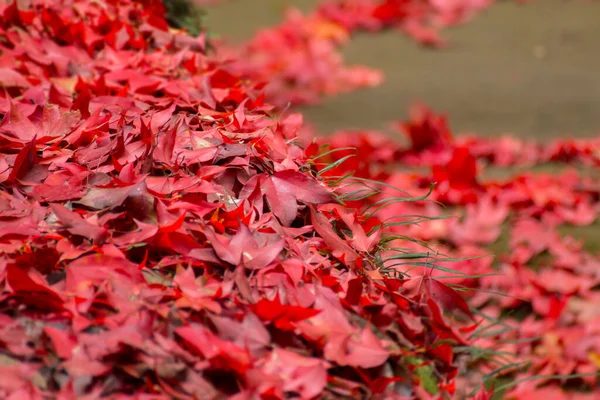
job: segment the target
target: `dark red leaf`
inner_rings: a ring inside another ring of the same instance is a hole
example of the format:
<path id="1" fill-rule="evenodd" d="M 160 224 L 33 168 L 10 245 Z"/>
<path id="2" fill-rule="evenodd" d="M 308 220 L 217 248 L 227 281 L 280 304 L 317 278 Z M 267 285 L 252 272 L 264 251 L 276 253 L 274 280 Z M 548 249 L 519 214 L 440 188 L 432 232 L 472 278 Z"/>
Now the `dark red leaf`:
<path id="1" fill-rule="evenodd" d="M 9 181 L 16 181 L 21 179 L 25 177 L 35 166 L 37 158 L 35 142 L 35 135 L 31 142 L 27 143 L 20 151 L 17 156 L 11 172 L 8 178 Z"/>
<path id="2" fill-rule="evenodd" d="M 9 264 L 6 269 L 6 281 L 17 297 L 24 303 L 42 310 L 58 312 L 63 310 L 63 306 L 64 300 L 58 293 L 50 288 L 45 284 L 34 281 L 26 271 L 17 265 Z"/>
<path id="3" fill-rule="evenodd" d="M 437 302 L 447 311 L 453 311 L 458 309 L 464 313 L 474 321 L 474 316 L 465 300 L 454 290 L 446 285 L 437 280 L 430 278 L 426 278 L 426 289 L 428 294 L 433 300 Z"/>

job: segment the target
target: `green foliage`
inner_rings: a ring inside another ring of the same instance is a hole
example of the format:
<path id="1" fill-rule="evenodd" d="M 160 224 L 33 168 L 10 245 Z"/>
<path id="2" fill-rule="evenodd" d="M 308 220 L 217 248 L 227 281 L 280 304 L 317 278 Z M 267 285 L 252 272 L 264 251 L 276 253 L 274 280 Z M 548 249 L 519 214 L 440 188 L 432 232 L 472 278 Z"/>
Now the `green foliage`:
<path id="1" fill-rule="evenodd" d="M 196 36 L 200 34 L 202 30 L 202 19 L 205 13 L 200 8 L 194 5 L 189 0 L 164 0 L 163 3 L 165 7 L 167 15 L 166 14 L 166 19 L 170 26 L 180 29 L 185 29 L 192 35 Z"/>
<path id="2" fill-rule="evenodd" d="M 417 357 L 407 357 L 407 362 L 412 365 L 416 365 L 418 366 L 415 370 L 417 376 L 418 376 L 422 386 L 429 394 L 435 395 L 439 393 L 438 385 L 438 381 L 431 366 L 427 364 L 424 364 L 423 360 Z"/>

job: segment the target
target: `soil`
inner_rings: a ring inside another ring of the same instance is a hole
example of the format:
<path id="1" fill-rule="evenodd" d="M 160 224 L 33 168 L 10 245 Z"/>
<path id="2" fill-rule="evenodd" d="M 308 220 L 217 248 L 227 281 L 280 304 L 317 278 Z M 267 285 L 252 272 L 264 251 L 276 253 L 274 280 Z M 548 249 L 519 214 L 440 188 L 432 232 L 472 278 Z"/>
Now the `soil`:
<path id="1" fill-rule="evenodd" d="M 453 131 L 492 135 L 511 134 L 543 140 L 561 136 L 588 137 L 598 135 L 600 128 L 600 3 L 586 0 L 537 0 L 525 5 L 510 1 L 501 1 L 463 26 L 447 30 L 444 35 L 449 41 L 449 47 L 439 50 L 422 48 L 398 31 L 357 35 L 344 52 L 348 63 L 367 65 L 381 69 L 386 74 L 386 82 L 381 86 L 327 99 L 320 106 L 305 109 L 305 115 L 323 134 L 341 128 L 386 128 L 390 121 L 406 118 L 410 105 L 419 99 L 435 109 L 448 113 Z M 315 4 L 315 0 L 224 0 L 221 4 L 208 9 L 206 21 L 209 30 L 233 41 L 242 41 L 262 27 L 273 25 L 279 21 L 286 4 L 308 10 Z"/>

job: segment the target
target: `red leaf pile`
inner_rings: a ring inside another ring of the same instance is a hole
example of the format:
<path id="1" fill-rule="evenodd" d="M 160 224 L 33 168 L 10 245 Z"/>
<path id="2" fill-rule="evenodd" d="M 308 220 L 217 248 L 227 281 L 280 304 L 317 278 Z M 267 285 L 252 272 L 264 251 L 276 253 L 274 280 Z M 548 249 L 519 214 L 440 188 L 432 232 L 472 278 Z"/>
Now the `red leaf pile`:
<path id="1" fill-rule="evenodd" d="M 362 30 L 376 32 L 391 28 L 397 28 L 422 44 L 430 46 L 441 46 L 445 44 L 439 34 L 441 28 L 462 23 L 481 10 L 492 4 L 492 0 L 334 0 L 323 1 L 311 12 L 306 15 L 295 9 L 289 9 L 283 22 L 276 26 L 262 29 L 239 49 L 230 49 L 229 54 L 234 58 L 232 67 L 235 71 L 256 81 L 269 82 L 265 93 L 270 102 L 278 105 L 316 103 L 323 97 L 381 84 L 384 76 L 380 71 L 364 66 L 345 66 L 340 49 L 350 38 L 353 33 Z"/>
<path id="2" fill-rule="evenodd" d="M 379 72 L 344 66 L 337 48 L 357 30 L 398 27 L 427 44 L 439 44 L 436 28 L 464 21 L 489 1 L 348 0 L 324 3 L 307 17 L 293 11 L 282 25 L 262 33 L 236 52 L 207 53 L 205 40 L 168 27 L 160 1 L 32 1 L 0 3 L 0 304 L 0 397 L 9 399 L 74 398 L 162 399 L 281 398 L 447 398 L 472 394 L 483 400 L 492 395 L 479 385 L 487 374 L 511 374 L 508 398 L 578 398 L 561 387 L 585 389 L 594 399 L 600 355 L 598 255 L 585 250 L 580 242 L 558 235 L 562 224 L 588 226 L 597 220 L 600 198 L 598 181 L 573 172 L 557 175 L 524 174 L 495 182 L 482 176 L 490 166 L 534 166 L 552 161 L 600 166 L 599 140 L 559 140 L 547 146 L 506 138 L 453 137 L 444 117 L 420 107 L 411 120 L 396 125 L 410 140 L 405 147 L 377 132 L 342 132 L 326 141 L 332 151 L 326 153 L 303 129 L 300 114 L 282 116 L 278 104 L 315 102 L 322 96 L 381 82 Z M 486 246 L 501 241 L 504 230 L 509 253 L 493 261 Z M 432 182 L 438 183 L 430 198 L 440 203 L 410 201 L 397 187 L 425 199 Z M 459 208 L 459 219 L 440 219 L 441 203 Z M 468 357 L 476 353 L 495 357 Z"/>
<path id="3" fill-rule="evenodd" d="M 388 206 L 375 214 L 400 238 L 409 237 L 424 240 L 434 250 L 455 260 L 451 264 L 439 258 L 439 266 L 453 270 L 413 266 L 391 257 L 387 267 L 419 280 L 424 273 L 436 278 L 424 286 L 440 307 L 457 309 L 468 315 L 470 310 L 465 304 L 484 313 L 491 324 L 473 333 L 471 345 L 491 355 L 467 366 L 457 384 L 457 392 L 465 395 L 481 383 L 487 373 L 505 375 L 512 378 L 506 398 L 519 399 L 544 397 L 554 399 L 597 398 L 600 339 L 600 315 L 597 311 L 600 255 L 586 250 L 581 241 L 559 234 L 566 226 L 590 226 L 597 220 L 600 209 L 600 188 L 597 175 L 588 176 L 573 169 L 554 174 L 527 172 L 500 180 L 485 179 L 483 172 L 499 166 L 541 166 L 550 162 L 586 166 L 595 172 L 600 165 L 600 142 L 596 139 L 582 140 L 562 139 L 543 145 L 508 137 L 495 138 L 457 137 L 452 140 L 443 117 L 428 111 L 414 114 L 416 119 L 398 124 L 411 140 L 418 130 L 420 141 L 410 140 L 406 147 L 376 132 L 340 132 L 331 139 L 332 149 L 358 146 L 358 156 L 329 169 L 322 175 L 342 176 L 353 171 L 358 178 L 339 189 L 339 193 L 356 194 L 364 184 L 364 179 L 378 179 L 386 183 L 380 194 L 367 200 L 374 206 L 386 201 Z M 390 187 L 398 187 L 418 196 L 427 194 L 432 181 L 438 185 L 428 198 L 458 208 L 457 218 L 439 219 L 446 211 L 437 203 L 388 201 L 399 194 Z M 491 255 L 498 242 L 508 242 L 496 259 L 480 256 Z M 468 304 L 454 291 L 446 291 L 449 284 L 452 288 L 466 290 Z M 344 152 L 331 151 L 329 161 L 340 160 Z M 363 151 L 365 143 L 371 144 L 381 151 Z M 420 249 L 405 241 L 399 241 L 405 249 Z M 488 398 L 481 390 L 476 398 Z M 407 171 L 406 166 L 422 167 Z"/>
<path id="4" fill-rule="evenodd" d="M 160 1 L 36 1 L 0 3 L 0 117 L 0 345 L 0 397 L 8 399 L 71 398 L 219 399 L 312 397 L 322 395 L 365 398 L 388 393 L 453 393 L 456 373 L 452 344 L 467 344 L 470 310 L 453 288 L 428 278 L 421 281 L 427 290 L 385 268 L 380 221 L 339 203 L 344 186 L 316 179 L 314 144 L 304 148 L 296 137 L 300 122 L 296 114 L 280 120 L 263 101 L 260 83 L 240 78 L 234 66 L 206 53 L 204 40 L 168 28 Z"/>

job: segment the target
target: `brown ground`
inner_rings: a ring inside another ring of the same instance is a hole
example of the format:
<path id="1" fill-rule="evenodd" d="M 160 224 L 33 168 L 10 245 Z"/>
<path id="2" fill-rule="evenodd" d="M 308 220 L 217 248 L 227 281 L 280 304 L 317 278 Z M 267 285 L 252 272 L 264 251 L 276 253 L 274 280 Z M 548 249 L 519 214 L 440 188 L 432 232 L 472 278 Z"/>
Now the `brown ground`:
<path id="1" fill-rule="evenodd" d="M 429 50 L 420 47 L 400 33 L 362 34 L 354 38 L 345 52 L 348 62 L 364 64 L 384 70 L 386 81 L 382 86 L 328 99 L 320 106 L 306 110 L 307 119 L 315 123 L 322 133 L 339 128 L 384 128 L 389 121 L 405 118 L 412 101 L 421 100 L 438 110 L 448 112 L 454 131 L 492 135 L 510 132 L 520 135 L 542 139 L 561 136 L 591 136 L 600 133 L 600 3 L 583 0 L 537 0 L 531 4 L 519 5 L 512 1 L 500 1 L 488 11 L 461 27 L 445 31 L 451 46 L 442 50 Z M 209 10 L 206 22 L 210 30 L 233 40 L 243 40 L 261 27 L 275 24 L 279 20 L 284 4 L 293 4 L 307 10 L 316 0 L 225 0 L 222 4 Z"/>

